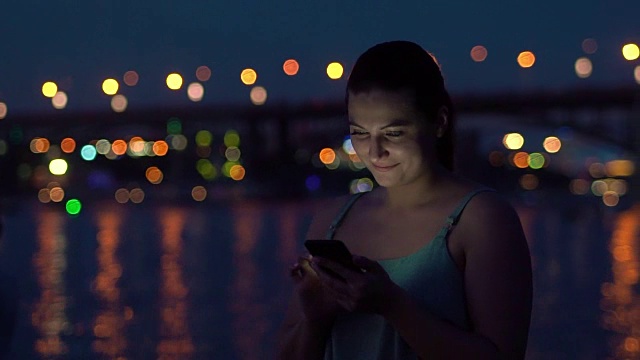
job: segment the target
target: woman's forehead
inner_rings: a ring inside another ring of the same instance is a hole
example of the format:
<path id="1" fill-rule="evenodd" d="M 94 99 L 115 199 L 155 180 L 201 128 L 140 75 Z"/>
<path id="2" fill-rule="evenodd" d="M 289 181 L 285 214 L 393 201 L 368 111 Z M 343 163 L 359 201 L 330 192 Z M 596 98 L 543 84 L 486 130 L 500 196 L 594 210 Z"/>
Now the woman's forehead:
<path id="1" fill-rule="evenodd" d="M 389 91 L 376 89 L 367 92 L 357 93 L 350 93 L 348 101 L 348 111 L 350 120 L 367 119 L 374 119 L 387 121 L 392 120 L 412 120 L 420 116 L 415 106 L 415 102 L 411 93 L 406 91 Z"/>

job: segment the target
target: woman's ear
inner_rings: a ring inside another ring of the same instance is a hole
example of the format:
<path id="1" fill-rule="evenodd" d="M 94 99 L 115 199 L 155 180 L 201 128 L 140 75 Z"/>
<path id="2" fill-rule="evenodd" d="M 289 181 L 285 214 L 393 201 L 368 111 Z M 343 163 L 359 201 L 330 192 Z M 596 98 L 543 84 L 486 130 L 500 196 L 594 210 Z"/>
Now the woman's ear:
<path id="1" fill-rule="evenodd" d="M 449 127 L 449 111 L 447 107 L 446 106 L 442 106 L 439 110 L 437 115 L 436 122 L 436 135 L 438 138 L 442 138 L 447 131 Z"/>

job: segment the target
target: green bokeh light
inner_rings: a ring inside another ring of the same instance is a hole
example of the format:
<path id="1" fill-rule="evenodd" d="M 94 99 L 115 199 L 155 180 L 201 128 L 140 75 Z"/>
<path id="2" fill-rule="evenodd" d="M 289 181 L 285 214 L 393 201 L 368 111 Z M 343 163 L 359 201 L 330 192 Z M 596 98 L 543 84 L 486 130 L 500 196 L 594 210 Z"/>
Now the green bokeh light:
<path id="1" fill-rule="evenodd" d="M 66 211 L 71 215 L 76 215 L 80 213 L 82 206 L 81 202 L 77 199 L 71 199 L 67 201 L 66 206 Z"/>
<path id="2" fill-rule="evenodd" d="M 180 119 L 173 117 L 174 118 L 170 118 L 167 124 L 167 133 L 175 135 L 183 133 L 182 132 L 182 125 Z"/>
<path id="3" fill-rule="evenodd" d="M 202 147 L 210 146 L 212 141 L 213 136 L 212 135 L 208 130 L 201 130 L 197 132 L 196 137 L 196 142 L 198 146 L 204 146 Z"/>
<path id="4" fill-rule="evenodd" d="M 238 132 L 234 130 L 228 130 L 225 134 L 224 138 L 224 142 L 225 146 L 230 147 L 239 147 L 240 145 L 240 138 Z"/>
<path id="5" fill-rule="evenodd" d="M 529 157 L 529 166 L 533 169 L 539 169 L 543 167 L 545 162 L 545 160 L 544 156 L 540 153 L 531 153 Z"/>

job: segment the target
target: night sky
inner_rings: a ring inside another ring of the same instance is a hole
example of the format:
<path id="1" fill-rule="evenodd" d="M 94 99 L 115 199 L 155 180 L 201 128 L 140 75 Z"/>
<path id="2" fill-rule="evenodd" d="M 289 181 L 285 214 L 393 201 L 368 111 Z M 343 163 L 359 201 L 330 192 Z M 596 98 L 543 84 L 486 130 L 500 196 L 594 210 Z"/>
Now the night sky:
<path id="1" fill-rule="evenodd" d="M 453 94 L 519 92 L 610 86 L 634 86 L 633 70 L 640 60 L 628 61 L 622 57 L 621 47 L 630 42 L 640 44 L 640 1 L 514 1 L 510 2 L 406 1 L 350 1 L 293 2 L 249 1 L 43 1 L 2 0 L 0 4 L 0 102 L 6 103 L 10 114 L 48 113 L 89 109 L 111 111 L 108 96 L 101 92 L 101 82 L 111 76 L 121 82 L 120 92 L 129 98 L 129 109 L 155 106 L 227 103 L 251 105 L 248 87 L 240 82 L 240 71 L 250 66 L 258 72 L 258 84 L 269 91 L 267 103 L 285 101 L 335 100 L 342 96 L 346 79 L 330 80 L 325 73 L 327 63 L 338 60 L 348 70 L 361 52 L 378 42 L 399 39 L 414 40 L 433 53 L 441 63 L 449 88 Z M 214 74 L 205 85 L 205 97 L 199 104 L 192 103 L 187 97 L 185 87 L 175 93 L 164 85 L 166 74 L 176 71 L 184 76 L 186 85 L 195 80 L 195 69 L 201 65 L 208 65 Z M 48 80 L 54 81 L 68 94 L 69 102 L 65 110 L 55 110 L 41 92 L 41 85 Z M 582 55 L 593 61 L 593 75 L 586 79 L 577 78 L 573 64 Z M 537 59 L 533 68 L 521 69 L 516 62 L 517 55 L 524 50 L 534 51 Z M 289 58 L 297 59 L 301 66 L 299 74 L 290 78 L 282 72 L 282 63 Z M 487 60 L 477 63 L 471 60 L 469 53 L 474 45 L 484 45 L 488 50 Z M 122 85 L 122 76 L 128 69 L 140 73 L 140 83 L 134 87 Z M 580 45 L 585 38 L 594 38 L 598 44 L 597 53 L 587 56 Z"/>

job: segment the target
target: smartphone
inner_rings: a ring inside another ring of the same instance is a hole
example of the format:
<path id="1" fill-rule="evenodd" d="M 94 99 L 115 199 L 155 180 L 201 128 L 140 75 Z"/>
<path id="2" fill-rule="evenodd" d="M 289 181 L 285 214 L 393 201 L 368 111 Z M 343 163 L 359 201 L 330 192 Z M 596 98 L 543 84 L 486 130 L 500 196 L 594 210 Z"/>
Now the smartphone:
<path id="1" fill-rule="evenodd" d="M 304 243 L 311 255 L 323 257 L 340 263 L 355 270 L 360 270 L 357 266 L 353 264 L 352 255 L 344 243 L 338 240 L 306 240 Z"/>

